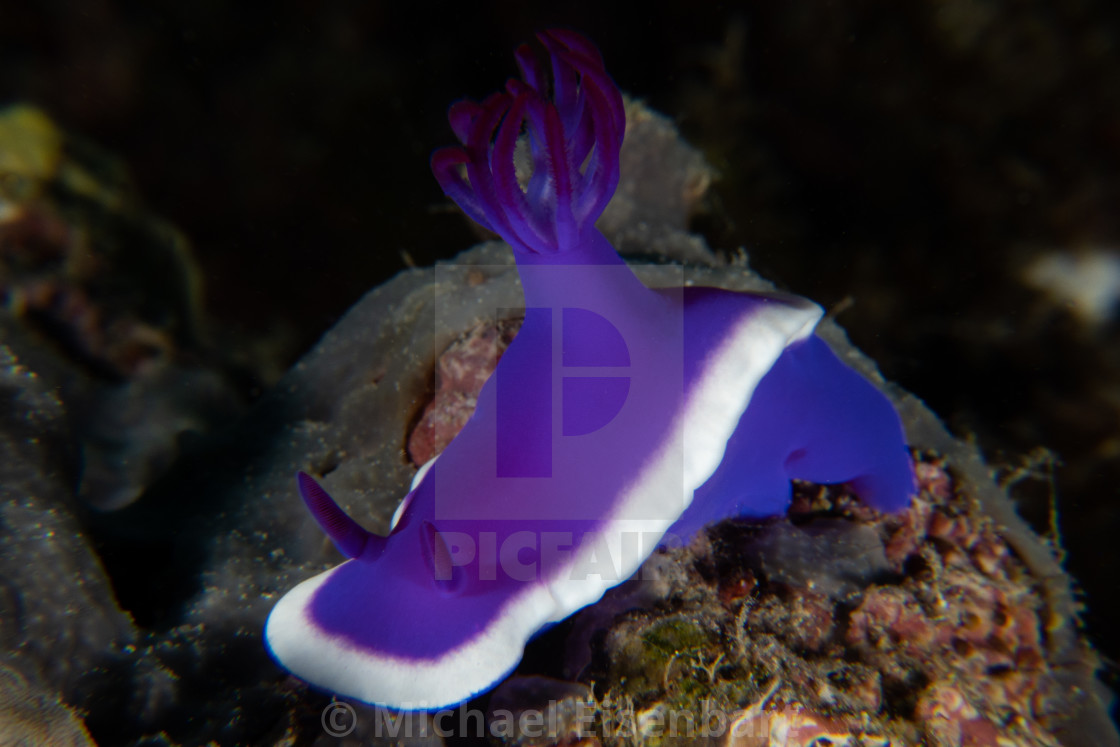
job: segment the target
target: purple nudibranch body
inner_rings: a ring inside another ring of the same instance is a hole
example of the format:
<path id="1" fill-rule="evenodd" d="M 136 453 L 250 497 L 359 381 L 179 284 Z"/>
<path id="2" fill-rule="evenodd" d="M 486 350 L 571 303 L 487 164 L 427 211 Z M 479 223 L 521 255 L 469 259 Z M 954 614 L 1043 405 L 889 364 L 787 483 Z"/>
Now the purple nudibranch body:
<path id="1" fill-rule="evenodd" d="M 788 509 L 792 479 L 851 484 L 861 500 L 882 511 L 902 510 L 916 490 L 912 467 L 898 415 L 886 396 L 838 359 L 814 332 L 822 310 L 810 302 L 793 296 L 738 293 L 708 288 L 649 289 L 643 285 L 594 226 L 617 186 L 625 117 L 622 99 L 593 44 L 571 31 L 551 30 L 538 35 L 550 62 L 548 71 L 525 45 L 515 52 L 522 76 L 480 103 L 466 100 L 451 106 L 448 120 L 462 145 L 439 150 L 432 157 L 432 170 L 443 189 L 472 219 L 501 235 L 514 251 L 525 297 L 526 321 L 480 393 L 475 413 L 456 438 L 416 479 L 387 537 L 372 535 L 347 516 L 311 477 L 301 473 L 297 483 L 307 507 L 348 561 L 297 586 L 278 602 L 266 625 L 266 643 L 280 664 L 317 687 L 397 709 L 432 709 L 456 704 L 490 688 L 518 665 L 526 642 L 542 628 L 563 619 L 631 576 L 655 547 L 670 535 L 686 539 L 706 524 L 731 516 L 771 516 Z M 520 141 L 529 161 L 527 170 L 514 164 Z"/>

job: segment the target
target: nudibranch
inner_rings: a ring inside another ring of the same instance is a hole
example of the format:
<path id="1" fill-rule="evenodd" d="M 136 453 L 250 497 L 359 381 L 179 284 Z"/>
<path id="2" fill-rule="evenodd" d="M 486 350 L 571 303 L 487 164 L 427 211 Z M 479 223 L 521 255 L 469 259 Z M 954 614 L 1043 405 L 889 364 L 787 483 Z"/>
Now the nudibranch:
<path id="1" fill-rule="evenodd" d="M 334 693 L 401 710 L 432 709 L 456 704 L 492 687 L 516 666 L 529 639 L 630 577 L 658 545 L 728 516 L 772 516 L 788 509 L 792 479 L 849 484 L 861 500 L 884 512 L 904 508 L 916 487 L 899 417 L 887 397 L 837 358 L 814 331 L 822 310 L 805 299 L 700 288 L 650 289 L 641 283 L 594 225 L 618 184 L 625 117 L 623 101 L 594 45 L 574 32 L 552 29 L 539 35 L 547 61 L 525 44 L 515 54 L 522 77 L 481 102 L 459 101 L 449 111 L 450 124 L 462 145 L 435 151 L 431 167 L 444 192 L 474 220 L 500 235 L 514 251 L 525 300 L 525 322 L 478 396 L 476 411 L 455 439 L 415 480 L 386 537 L 373 535 L 349 517 L 310 476 L 300 473 L 297 487 L 311 513 L 348 561 L 290 590 L 271 611 L 264 636 L 274 657 L 293 674 Z"/>

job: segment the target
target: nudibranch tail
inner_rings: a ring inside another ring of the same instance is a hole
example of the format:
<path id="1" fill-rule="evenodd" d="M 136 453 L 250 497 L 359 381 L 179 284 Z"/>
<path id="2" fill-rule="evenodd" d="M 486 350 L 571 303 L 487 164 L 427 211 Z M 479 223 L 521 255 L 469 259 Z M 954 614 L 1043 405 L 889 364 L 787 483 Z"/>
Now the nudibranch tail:
<path id="1" fill-rule="evenodd" d="M 519 253 L 546 255 L 567 252 L 583 243 L 618 185 L 619 155 L 625 128 L 625 114 L 621 95 L 605 71 L 601 56 L 587 40 L 571 31 L 551 30 L 537 35 L 551 61 L 551 96 L 548 76 L 527 44 L 515 52 L 523 80 L 510 79 L 504 92 L 493 94 L 480 103 L 466 100 L 453 105 L 448 118 L 462 146 L 443 148 L 432 154 L 432 171 L 446 194 L 477 222 L 502 236 Z M 520 141 L 527 141 L 529 166 L 524 172 L 518 170 Z"/>

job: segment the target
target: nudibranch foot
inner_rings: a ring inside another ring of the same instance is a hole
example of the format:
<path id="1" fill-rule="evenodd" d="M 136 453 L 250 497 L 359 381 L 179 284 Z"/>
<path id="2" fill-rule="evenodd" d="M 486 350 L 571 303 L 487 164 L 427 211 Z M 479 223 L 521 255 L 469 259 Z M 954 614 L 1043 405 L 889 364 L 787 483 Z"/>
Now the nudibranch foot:
<path id="1" fill-rule="evenodd" d="M 515 666 L 526 643 L 543 628 L 598 600 L 605 591 L 633 574 L 716 469 L 754 389 L 784 349 L 811 334 L 821 312 L 817 306 L 798 297 L 742 294 L 706 289 L 647 290 L 625 265 L 525 268 L 526 290 L 539 299 L 558 293 L 573 306 L 528 308 L 523 325 L 479 395 L 475 413 L 410 492 L 407 504 L 376 559 L 369 552 L 302 584 L 283 598 L 270 616 L 265 637 L 276 659 L 308 681 L 369 702 L 405 709 L 442 707 L 472 697 Z M 553 382 L 561 378 L 558 427 L 552 428 Z M 609 376 L 574 376 L 588 367 L 613 373 Z M 324 528 L 348 525 L 333 516 Z M 559 359 L 553 367 L 554 341 L 559 341 Z"/>

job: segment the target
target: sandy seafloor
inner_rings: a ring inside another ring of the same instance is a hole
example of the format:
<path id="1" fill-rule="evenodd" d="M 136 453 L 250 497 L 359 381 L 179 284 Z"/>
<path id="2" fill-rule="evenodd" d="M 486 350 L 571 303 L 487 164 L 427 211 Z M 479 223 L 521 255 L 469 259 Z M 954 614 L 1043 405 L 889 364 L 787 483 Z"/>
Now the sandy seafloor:
<path id="1" fill-rule="evenodd" d="M 813 298 L 831 312 L 887 378 L 923 399 L 959 437 L 975 442 L 1036 531 L 1055 542 L 1078 586 L 1087 634 L 1106 660 L 1104 679 L 1117 686 L 1120 494 L 1120 11 L 1107 2 L 1016 3 L 951 0 L 919 3 L 741 4 L 696 11 L 674 3 L 649 3 L 640 16 L 578 2 L 561 13 L 494 3 L 481 8 L 405 10 L 395 4 L 353 3 L 321 9 L 281 2 L 267 10 L 233 4 L 0 3 L 0 106 L 22 102 L 40 107 L 79 144 L 70 146 L 102 180 L 95 191 L 69 183 L 93 230 L 123 230 L 118 190 L 167 224 L 139 223 L 111 260 L 92 267 L 75 258 L 69 270 L 109 295 L 121 276 L 146 287 L 136 317 L 89 310 L 90 297 L 60 299 L 52 288 L 3 288 L 10 313 L 40 310 L 41 358 L 78 354 L 91 387 L 125 380 L 150 358 L 173 350 L 186 363 L 160 386 L 185 392 L 160 415 L 184 432 L 219 429 L 260 396 L 364 293 L 403 269 L 454 256 L 479 238 L 443 198 L 426 165 L 431 150 L 450 142 L 445 106 L 459 96 L 484 96 L 514 71 L 509 51 L 536 29 L 559 22 L 596 40 L 619 87 L 669 115 L 718 173 L 689 226 L 718 251 L 745 249 L 752 267 L 780 287 Z M 84 504 L 126 502 L 161 474 L 128 469 L 115 436 L 123 429 L 143 441 L 144 406 L 88 398 L 102 409 L 79 413 L 92 432 L 83 467 L 65 444 L 50 452 Z M 144 595 L 108 539 L 105 560 L 123 608 L 142 626 L 160 627 L 189 594 L 171 582 L 160 594 Z M 173 246 L 155 265 L 132 260 L 129 241 Z M 44 246 L 60 241 L 46 219 L 32 226 Z M 77 510 L 79 527 L 101 526 L 104 516 Z M 102 152 L 119 159 L 133 184 L 100 159 Z M 194 367 L 220 371 L 219 381 L 191 373 Z M 6 278 L 17 277 L 16 260 L 6 256 Z M 27 193 L 7 179 L 5 195 Z M 82 573 L 61 564 L 54 573 Z"/>

